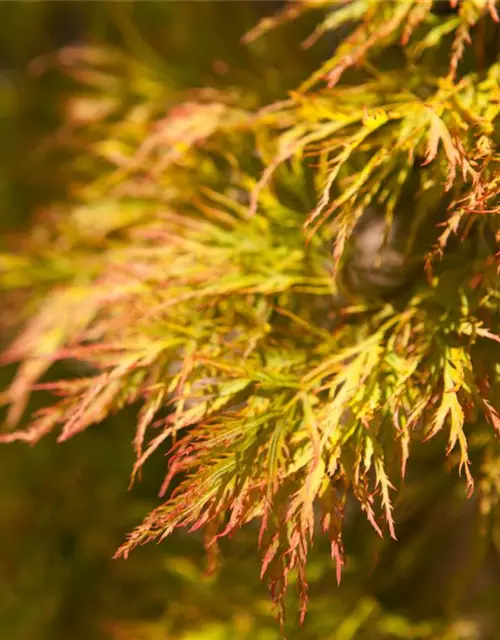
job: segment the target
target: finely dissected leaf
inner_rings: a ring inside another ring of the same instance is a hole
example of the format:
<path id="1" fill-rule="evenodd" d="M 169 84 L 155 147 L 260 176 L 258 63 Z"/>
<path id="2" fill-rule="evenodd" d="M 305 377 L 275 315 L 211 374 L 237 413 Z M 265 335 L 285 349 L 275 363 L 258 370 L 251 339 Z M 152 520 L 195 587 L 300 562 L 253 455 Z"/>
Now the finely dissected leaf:
<path id="1" fill-rule="evenodd" d="M 408 18 L 401 39 L 401 44 L 407 45 L 413 33 L 420 23 L 424 21 L 432 8 L 433 0 L 420 0 L 412 9 L 408 16 Z"/>
<path id="2" fill-rule="evenodd" d="M 470 163 L 453 141 L 448 130 L 439 116 L 431 111 L 431 126 L 429 130 L 429 138 L 424 161 L 424 165 L 429 163 L 436 157 L 440 141 L 445 151 L 448 162 L 449 173 L 446 188 L 450 189 L 453 182 L 456 176 L 456 167 L 458 166 L 462 169 L 464 180 L 469 173 L 474 181 L 476 178 L 476 173 L 472 168 Z"/>
<path id="3" fill-rule="evenodd" d="M 329 13 L 322 23 L 321 23 L 303 44 L 307 47 L 313 45 L 322 35 L 329 31 L 332 31 L 352 21 L 356 21 L 363 17 L 367 9 L 367 2 L 352 2 L 343 6 L 337 7 L 336 10 Z"/>
<path id="4" fill-rule="evenodd" d="M 392 5 L 386 4 L 376 8 L 368 4 L 364 13 L 367 18 L 368 14 L 371 19 L 363 22 L 346 40 L 338 49 L 332 58 L 328 61 L 301 86 L 301 91 L 309 90 L 317 82 L 326 77 L 328 81 L 328 86 L 332 87 L 338 82 L 346 70 L 362 61 L 367 52 L 381 41 L 394 38 L 398 30 L 414 3 L 413 1 L 403 3 L 399 2 Z"/>
<path id="5" fill-rule="evenodd" d="M 273 16 L 264 18 L 250 31 L 243 38 L 244 42 L 249 43 L 259 37 L 263 34 L 290 20 L 294 20 L 305 12 L 312 9 L 321 8 L 326 5 L 330 4 L 333 0 L 300 0 L 291 4 L 287 5 L 280 11 Z"/>
<path id="6" fill-rule="evenodd" d="M 500 435 L 500 416 L 498 412 L 491 404 L 488 400 L 483 400 L 488 410 L 489 417 L 498 435 Z"/>
<path id="7" fill-rule="evenodd" d="M 395 488 L 390 482 L 384 468 L 383 462 L 380 458 L 376 458 L 374 464 L 377 477 L 377 484 L 380 488 L 382 495 L 382 502 L 384 507 L 386 518 L 388 524 L 391 537 L 396 539 L 396 537 L 392 512 L 392 505 L 389 494 L 389 490 Z"/>
<path id="8" fill-rule="evenodd" d="M 429 434 L 430 438 L 443 428 L 445 421 L 449 416 L 450 426 L 450 433 L 448 445 L 448 453 L 452 451 L 458 441 L 460 449 L 460 470 L 466 473 L 469 494 L 473 491 L 474 484 L 469 469 L 469 463 L 467 442 L 464 432 L 464 413 L 458 398 L 458 392 L 464 385 L 464 359 L 467 366 L 469 358 L 459 349 L 454 348 L 447 351 L 443 372 L 443 393 L 440 405 L 435 414 L 432 429 Z"/>
<path id="9" fill-rule="evenodd" d="M 56 56 L 58 66 L 87 89 L 83 100 L 68 103 L 68 122 L 77 140 L 60 131 L 73 181 L 71 200 L 53 207 L 19 243 L 20 255 L 0 255 L 0 284 L 11 293 L 22 292 L 26 324 L 5 354 L 5 362 L 21 364 L 1 399 L 11 407 L 2 441 L 35 441 L 52 431 L 63 441 L 129 405 L 138 406 L 132 483 L 155 450 L 167 452 L 161 504 L 132 533 L 116 554 L 124 557 L 137 545 L 164 538 L 178 529 L 205 530 L 207 548 L 212 555 L 218 540 L 257 520 L 263 571 L 283 622 L 286 589 L 296 573 L 302 619 L 308 603 L 306 569 L 310 545 L 320 530 L 328 537 L 338 582 L 344 565 L 343 522 L 350 503 L 356 502 L 376 532 L 396 539 L 398 482 L 425 446 L 421 441 L 449 428 L 447 452 L 474 489 L 469 459 L 476 434 L 489 441 L 499 429 L 498 307 L 499 169 L 500 64 L 492 62 L 483 70 L 469 63 L 463 45 L 497 18 L 494 3 L 464 0 L 457 16 L 437 17 L 429 0 L 370 2 L 354 0 L 341 6 L 328 2 L 295 2 L 248 33 L 246 42 L 313 8 L 324 12 L 307 45 L 324 33 L 351 25 L 352 30 L 319 69 L 280 102 L 264 105 L 260 90 L 174 89 L 118 52 L 89 47 L 69 48 Z M 52 395 L 27 426 L 18 426 L 32 392 Z M 382 290 L 370 285 L 371 277 L 390 280 L 387 254 L 397 269 L 396 285 Z M 364 225 L 376 220 L 366 246 L 358 246 Z M 353 272 L 368 285 L 355 289 Z"/>

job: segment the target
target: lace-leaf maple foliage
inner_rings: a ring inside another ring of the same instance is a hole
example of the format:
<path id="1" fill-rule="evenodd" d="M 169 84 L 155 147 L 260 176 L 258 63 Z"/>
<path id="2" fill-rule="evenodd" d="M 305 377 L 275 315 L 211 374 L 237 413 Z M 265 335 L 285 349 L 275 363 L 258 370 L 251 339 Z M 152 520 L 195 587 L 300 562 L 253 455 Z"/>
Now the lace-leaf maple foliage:
<path id="1" fill-rule="evenodd" d="M 23 294 L 25 327 L 3 356 L 4 363 L 19 362 L 17 374 L 2 398 L 10 405 L 2 440 L 34 442 L 55 429 L 61 443 L 127 405 L 139 402 L 132 481 L 155 450 L 168 451 L 166 477 L 160 492 L 166 501 L 144 519 L 116 554 L 123 557 L 137 545 L 167 536 L 179 527 L 205 530 L 207 550 L 251 521 L 259 521 L 262 568 L 283 619 L 283 599 L 291 570 L 297 570 L 303 617 L 307 607 L 306 555 L 318 528 L 328 535 L 339 581 L 344 561 L 342 527 L 347 497 L 353 495 L 378 535 L 398 536 L 392 507 L 413 450 L 441 431 L 449 439 L 446 453 L 464 479 L 464 491 L 473 492 L 475 475 L 468 453 L 480 433 L 480 451 L 498 451 L 500 386 L 497 252 L 499 164 L 500 63 L 490 57 L 498 21 L 494 1 L 464 0 L 450 16 L 434 15 L 431 0 L 373 2 L 354 0 L 341 6 L 332 2 L 296 2 L 246 35 L 247 42 L 311 9 L 324 14 L 306 47 L 329 30 L 348 29 L 330 58 L 283 102 L 255 107 L 259 99 L 245 91 L 202 89 L 182 94 L 142 72 L 124 77 L 131 62 L 117 51 L 83 47 L 61 50 L 55 65 L 84 85 L 81 95 L 67 102 L 67 145 L 75 149 L 73 199 L 47 211 L 15 253 L 1 255 L 0 276 L 3 287 Z M 350 290 L 345 276 L 358 223 L 369 206 L 378 209 L 390 227 L 397 219 L 405 222 L 405 255 L 412 275 L 403 288 L 382 297 Z M 34 415 L 28 427 L 15 430 L 33 392 L 48 391 L 54 399 Z M 479 491 L 490 511 L 498 499 L 483 464 Z M 56 382 L 42 380 L 50 366 L 62 359 L 75 373 Z"/>

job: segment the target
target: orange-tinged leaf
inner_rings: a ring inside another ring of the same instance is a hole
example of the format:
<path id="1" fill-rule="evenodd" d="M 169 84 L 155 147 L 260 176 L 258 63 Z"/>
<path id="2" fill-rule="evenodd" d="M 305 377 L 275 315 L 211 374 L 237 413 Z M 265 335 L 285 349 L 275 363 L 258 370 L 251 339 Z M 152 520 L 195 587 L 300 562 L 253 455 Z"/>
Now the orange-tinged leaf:
<path id="1" fill-rule="evenodd" d="M 488 400 L 482 399 L 488 411 L 487 417 L 489 417 L 498 436 L 500 436 L 500 416 L 498 412 L 492 405 Z"/>

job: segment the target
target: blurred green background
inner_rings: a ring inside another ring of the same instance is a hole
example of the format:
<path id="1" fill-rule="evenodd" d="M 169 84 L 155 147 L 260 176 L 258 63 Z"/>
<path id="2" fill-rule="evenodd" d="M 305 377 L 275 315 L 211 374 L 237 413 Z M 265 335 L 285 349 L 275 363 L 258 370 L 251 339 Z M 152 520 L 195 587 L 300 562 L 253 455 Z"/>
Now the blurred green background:
<path id="1" fill-rule="evenodd" d="M 0 640 L 178 640 L 272 639 L 280 637 L 266 588 L 261 582 L 256 530 L 250 528 L 223 545 L 220 571 L 207 577 L 202 541 L 198 535 L 177 534 L 165 542 L 136 550 L 126 562 L 111 559 L 126 534 L 159 502 L 157 495 L 166 464 L 162 452 L 147 464 L 141 481 L 129 492 L 127 488 L 133 461 L 132 444 L 135 414 L 133 408 L 61 445 L 51 436 L 32 448 L 20 444 L 0 446 Z M 83 44 L 112 45 L 139 65 L 130 68 L 130 83 L 143 73 L 153 81 L 158 97 L 178 95 L 190 87 L 239 87 L 254 97 L 255 106 L 286 97 L 328 54 L 328 41 L 304 52 L 298 45 L 311 31 L 318 17 L 315 13 L 246 47 L 240 37 L 261 18 L 276 11 L 280 2 L 139 2 L 2 2 L 0 10 L 0 251 L 10 245 L 11 238 L 29 228 L 31 216 L 47 203 L 70 197 L 71 178 L 62 158 L 48 151 L 46 142 L 59 128 L 75 84 L 57 72 L 39 72 L 52 53 L 65 46 Z M 437 438 L 413 464 L 419 469 L 405 490 L 405 504 L 398 510 L 399 544 L 378 540 L 367 522 L 354 510 L 345 530 L 348 561 L 341 587 L 337 586 L 328 550 L 322 540 L 315 543 L 309 568 L 310 607 L 304 627 L 298 627 L 294 596 L 291 592 L 287 637 L 323 640 L 382 640 L 396 638 L 463 639 L 500 637 L 495 601 L 500 602 L 497 566 L 488 561 L 493 578 L 481 574 L 490 543 L 477 536 L 473 502 L 464 507 L 463 492 L 455 477 L 441 472 L 444 444 Z M 0 326 L 2 347 L 11 339 L 15 324 L 6 312 Z M 2 386 L 9 381 L 6 369 Z"/>

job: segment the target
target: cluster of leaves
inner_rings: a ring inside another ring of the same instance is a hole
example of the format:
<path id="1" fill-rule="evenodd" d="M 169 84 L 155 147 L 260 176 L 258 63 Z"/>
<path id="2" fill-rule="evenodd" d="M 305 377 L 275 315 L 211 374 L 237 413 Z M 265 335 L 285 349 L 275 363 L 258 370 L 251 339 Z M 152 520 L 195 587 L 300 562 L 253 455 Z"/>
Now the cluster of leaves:
<path id="1" fill-rule="evenodd" d="M 344 560 L 342 532 L 347 500 L 352 495 L 376 531 L 396 537 L 392 498 L 415 445 L 446 430 L 450 458 L 464 476 L 469 494 L 475 486 L 468 453 L 474 433 L 482 433 L 479 489 L 485 514 L 493 509 L 498 489 L 486 463 L 494 454 L 500 419 L 495 401 L 500 390 L 497 243 L 498 223 L 500 64 L 488 59 L 488 34 L 498 20 L 492 0 L 463 0 L 456 15 L 435 16 L 429 0 L 373 2 L 354 0 L 341 6 L 328 1 L 294 3 L 274 20 L 266 20 L 246 37 L 249 41 L 280 22 L 311 9 L 324 9 L 327 15 L 307 45 L 326 31 L 349 25 L 351 30 L 324 65 L 285 100 L 258 109 L 259 99 L 243 92 L 203 89 L 184 94 L 149 80 L 145 73 L 124 77 L 122 54 L 87 47 L 62 50 L 57 64 L 87 88 L 68 104 L 67 122 L 57 140 L 75 149 L 73 200 L 46 211 L 18 253 L 1 255 L 0 279 L 6 289 L 29 289 L 26 326 L 3 356 L 5 362 L 21 362 L 14 380 L 2 397 L 10 405 L 3 442 L 36 440 L 56 429 L 62 442 L 129 404 L 141 402 L 134 444 L 136 458 L 132 480 L 155 450 L 168 446 L 168 466 L 161 492 L 168 500 L 147 516 L 116 554 L 123 557 L 136 545 L 167 536 L 179 528 L 205 531 L 207 548 L 216 560 L 218 540 L 257 519 L 263 568 L 283 621 L 283 600 L 291 571 L 297 570 L 302 616 L 307 608 L 306 558 L 318 525 L 328 537 L 339 581 Z M 356 225 L 370 205 L 384 214 L 388 229 L 396 218 L 408 225 L 406 253 L 418 270 L 406 289 L 385 300 L 348 291 L 343 278 Z M 55 399 L 35 415 L 27 429 L 14 430 L 34 390 L 49 391 Z M 54 362 L 64 360 L 76 375 L 56 382 L 39 382 Z M 475 58 L 461 60 L 470 37 L 477 43 Z M 109 83 L 119 88 L 109 97 Z"/>

